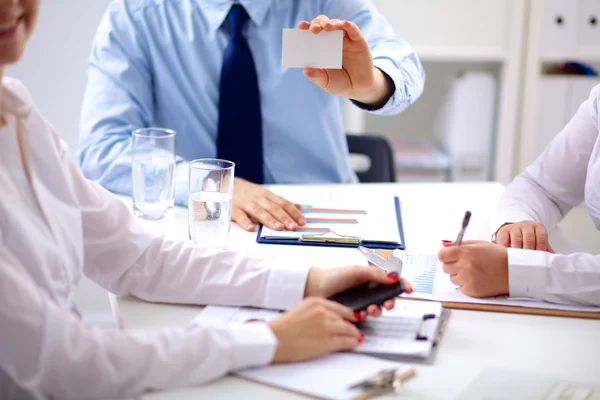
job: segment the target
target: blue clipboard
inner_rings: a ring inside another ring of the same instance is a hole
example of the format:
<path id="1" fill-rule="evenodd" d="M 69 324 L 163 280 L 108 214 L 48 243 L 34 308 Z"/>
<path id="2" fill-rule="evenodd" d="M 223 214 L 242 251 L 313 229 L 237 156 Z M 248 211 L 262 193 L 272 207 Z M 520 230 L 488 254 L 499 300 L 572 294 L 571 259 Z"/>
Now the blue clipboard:
<path id="1" fill-rule="evenodd" d="M 341 247 L 358 248 L 359 246 L 378 249 L 395 249 L 406 250 L 406 244 L 404 235 L 401 210 L 400 200 L 398 196 L 394 197 L 397 224 L 401 243 L 383 242 L 378 241 L 344 240 L 344 238 L 321 241 L 309 240 L 301 238 L 269 238 L 261 237 L 263 227 L 262 223 L 259 227 L 256 239 L 257 243 L 266 244 L 297 245 L 322 246 L 333 247 Z"/>

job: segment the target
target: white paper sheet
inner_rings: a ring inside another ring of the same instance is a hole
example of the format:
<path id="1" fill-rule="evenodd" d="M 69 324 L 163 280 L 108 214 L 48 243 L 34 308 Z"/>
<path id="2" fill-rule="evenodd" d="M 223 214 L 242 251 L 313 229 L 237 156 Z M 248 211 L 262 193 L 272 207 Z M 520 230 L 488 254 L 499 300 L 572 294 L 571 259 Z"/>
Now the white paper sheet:
<path id="1" fill-rule="evenodd" d="M 297 68 L 310 67 L 317 68 L 338 69 L 342 69 L 343 31 L 322 32 L 315 34 L 308 30 L 290 29 L 283 29 L 282 64 L 283 67 Z"/>
<path id="2" fill-rule="evenodd" d="M 442 265 L 435 254 L 420 254 L 396 250 L 393 255 L 403 261 L 402 277 L 409 279 L 414 284 L 414 292 L 409 297 L 446 302 L 451 302 L 498 305 L 573 311 L 600 312 L 600 307 L 565 305 L 556 304 L 523 298 L 510 298 L 506 296 L 500 296 L 482 299 L 474 298 L 465 295 L 458 290 L 456 285 L 452 284 L 448 275 L 443 272 Z"/>
<path id="3" fill-rule="evenodd" d="M 298 204 L 309 205 L 314 209 L 331 209 L 365 211 L 367 213 L 358 213 L 350 212 L 346 213 L 317 211 L 311 212 L 310 208 L 303 210 L 303 214 L 307 219 L 307 224 L 298 231 L 276 231 L 266 227 L 262 227 L 261 238 L 299 238 L 305 234 L 323 234 L 329 231 L 334 232 L 339 235 L 359 237 L 364 241 L 385 242 L 402 244 L 398 225 L 395 197 L 360 199 L 348 199 L 342 200 L 331 194 L 324 193 L 318 198 L 295 198 L 290 200 Z M 351 220 L 356 220 L 357 223 L 317 221 L 310 222 L 310 218 L 330 220 L 338 219 Z"/>
<path id="4" fill-rule="evenodd" d="M 324 399 L 341 400 L 351 399 L 361 393 L 360 390 L 347 388 L 385 369 L 396 368 L 399 373 L 408 370 L 408 366 L 395 362 L 349 353 L 337 353 L 318 359 L 300 363 L 274 365 L 262 368 L 244 370 L 236 372 L 236 375 L 247 379 L 288 390 Z"/>

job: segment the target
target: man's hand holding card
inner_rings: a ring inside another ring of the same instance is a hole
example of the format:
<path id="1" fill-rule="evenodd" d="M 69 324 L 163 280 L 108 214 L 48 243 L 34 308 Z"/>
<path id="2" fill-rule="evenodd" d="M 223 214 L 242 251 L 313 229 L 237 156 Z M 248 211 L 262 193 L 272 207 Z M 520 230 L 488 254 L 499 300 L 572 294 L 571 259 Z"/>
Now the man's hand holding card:
<path id="1" fill-rule="evenodd" d="M 298 24 L 299 30 L 285 29 L 283 35 L 283 50 L 282 63 L 284 67 L 304 67 L 304 74 L 314 83 L 332 95 L 346 97 L 376 108 L 383 106 L 394 92 L 394 86 L 392 80 L 383 72 L 374 66 L 372 56 L 367 41 L 356 24 L 348 20 L 330 19 L 324 15 L 320 15 L 310 22 L 302 21 Z"/>

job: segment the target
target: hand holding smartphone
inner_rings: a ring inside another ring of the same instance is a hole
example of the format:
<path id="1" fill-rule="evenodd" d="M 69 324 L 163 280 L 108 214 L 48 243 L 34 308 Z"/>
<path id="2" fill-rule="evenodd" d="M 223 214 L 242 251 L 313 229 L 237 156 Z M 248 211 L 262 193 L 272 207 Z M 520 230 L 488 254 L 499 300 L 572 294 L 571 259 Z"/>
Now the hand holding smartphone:
<path id="1" fill-rule="evenodd" d="M 355 287 L 336 294 L 328 299 L 337 302 L 357 312 L 366 310 L 369 305 L 375 305 L 382 306 L 385 301 L 392 299 L 404 292 L 404 288 L 401 279 L 397 282 L 389 285 L 385 285 L 374 281 L 370 281 Z"/>

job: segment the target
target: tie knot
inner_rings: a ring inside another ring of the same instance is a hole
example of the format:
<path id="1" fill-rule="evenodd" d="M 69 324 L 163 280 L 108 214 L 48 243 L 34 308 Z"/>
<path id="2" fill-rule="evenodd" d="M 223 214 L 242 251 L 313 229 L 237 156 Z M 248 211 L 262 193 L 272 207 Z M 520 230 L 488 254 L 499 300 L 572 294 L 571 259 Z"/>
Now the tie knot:
<path id="1" fill-rule="evenodd" d="M 227 21 L 229 26 L 230 36 L 233 37 L 240 36 L 245 25 L 249 18 L 249 16 L 243 6 L 239 4 L 234 4 L 231 8 L 229 12 L 227 17 Z"/>

